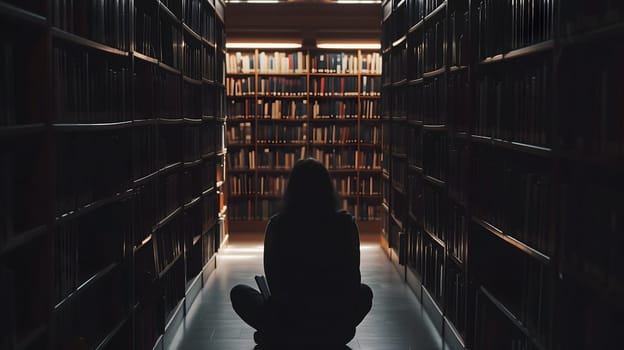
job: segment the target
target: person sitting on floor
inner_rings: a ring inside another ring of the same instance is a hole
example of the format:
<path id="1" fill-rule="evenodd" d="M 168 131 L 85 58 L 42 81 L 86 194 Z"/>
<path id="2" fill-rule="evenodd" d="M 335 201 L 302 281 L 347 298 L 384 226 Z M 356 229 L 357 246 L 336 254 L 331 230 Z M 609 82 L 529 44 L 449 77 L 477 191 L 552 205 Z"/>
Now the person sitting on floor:
<path id="1" fill-rule="evenodd" d="M 372 308 L 373 293 L 369 286 L 361 283 L 359 233 L 353 216 L 346 211 L 338 210 L 338 198 L 328 171 L 317 159 L 307 158 L 296 163 L 290 175 L 283 199 L 282 211 L 271 218 L 266 229 L 264 243 L 264 269 L 271 296 L 265 300 L 260 292 L 246 285 L 235 285 L 230 294 L 233 309 L 247 324 L 256 329 L 254 338 L 257 344 L 294 345 L 315 345 L 322 349 L 332 346 L 343 346 L 354 337 L 356 327 Z"/>

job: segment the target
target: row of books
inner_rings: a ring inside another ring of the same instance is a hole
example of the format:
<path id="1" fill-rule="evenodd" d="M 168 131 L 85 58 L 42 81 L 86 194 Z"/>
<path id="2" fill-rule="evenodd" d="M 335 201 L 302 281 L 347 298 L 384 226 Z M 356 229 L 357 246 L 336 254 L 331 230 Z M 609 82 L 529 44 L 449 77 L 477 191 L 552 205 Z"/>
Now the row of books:
<path id="1" fill-rule="evenodd" d="M 214 44 L 216 39 L 215 17 L 215 13 L 208 8 L 202 6 L 201 25 L 200 23 L 201 28 L 200 35 L 205 39 Z"/>
<path id="2" fill-rule="evenodd" d="M 471 94 L 471 89 L 468 80 L 468 75 L 466 71 L 448 73 L 447 78 L 447 101 L 446 106 L 449 122 L 453 125 L 455 130 L 461 132 L 466 132 L 470 129 L 469 122 L 469 101 Z"/>
<path id="3" fill-rule="evenodd" d="M 199 35 L 202 35 L 202 20 L 205 20 L 202 15 L 206 10 L 201 7 L 208 6 L 204 1 L 199 0 L 186 0 L 184 8 L 183 21 L 187 25 L 194 31 Z"/>
<path id="4" fill-rule="evenodd" d="M 226 73 L 255 73 L 255 53 L 243 53 L 239 52 L 231 53 L 228 52 L 226 56 Z"/>
<path id="5" fill-rule="evenodd" d="M 54 48 L 54 69 L 56 85 L 57 108 L 55 120 L 64 123 L 92 123 L 125 121 L 130 119 L 130 115 L 127 88 L 130 82 L 130 74 L 128 68 L 108 59 L 104 56 L 85 52 L 73 52 L 60 48 Z"/>
<path id="6" fill-rule="evenodd" d="M 422 114 L 424 123 L 427 124 L 441 125 L 446 124 L 446 111 L 447 105 L 445 99 L 445 94 L 446 86 L 445 79 L 437 77 L 423 83 L 423 87 Z"/>
<path id="7" fill-rule="evenodd" d="M 471 232 L 471 236 L 478 245 L 471 242 L 471 263 L 479 267 L 475 272 L 475 276 L 491 296 L 504 305 L 509 313 L 521 323 L 538 343 L 544 344 L 548 339 L 552 321 L 550 312 L 553 289 L 551 288 L 550 275 L 548 271 L 548 266 L 539 261 L 532 259 L 501 240 L 494 237 L 486 232 L 480 227 L 476 226 Z M 476 312 L 478 318 L 482 316 L 481 302 L 480 294 Z M 490 314 L 488 318 L 495 319 Z M 512 327 L 519 333 L 519 329 Z M 501 315 L 505 319 L 509 319 L 505 316 Z M 486 250 L 485 247 L 491 248 Z"/>
<path id="8" fill-rule="evenodd" d="M 475 190 L 480 194 L 473 202 L 474 214 L 493 225 L 508 235 L 546 254 L 550 253 L 550 214 L 552 187 L 552 183 L 548 173 L 538 167 L 540 163 L 535 160 L 509 156 L 509 152 L 498 151 L 489 149 L 481 149 L 472 160 L 473 168 L 473 182 Z"/>
<path id="9" fill-rule="evenodd" d="M 205 45 L 203 45 L 201 49 L 202 49 L 202 59 L 201 63 L 202 67 L 202 77 L 210 81 L 214 81 L 217 77 L 216 76 L 216 72 L 214 50 L 213 48 Z"/>
<path id="10" fill-rule="evenodd" d="M 251 122 L 242 122 L 237 124 L 229 125 L 227 131 L 227 135 L 226 135 L 228 142 L 239 143 L 251 143 L 254 134 L 252 124 Z"/>
<path id="11" fill-rule="evenodd" d="M 203 116 L 202 105 L 202 86 L 193 82 L 187 80 L 183 80 L 181 95 L 182 101 L 181 108 L 182 106 L 181 116 L 184 118 L 188 118 L 198 120 Z"/>
<path id="12" fill-rule="evenodd" d="M 174 261 L 168 270 L 159 280 L 162 290 L 162 310 L 166 316 L 170 315 L 176 308 L 184 297 L 185 293 L 185 266 L 184 259 L 181 258 Z M 165 319 L 167 319 L 165 315 Z"/>
<path id="13" fill-rule="evenodd" d="M 210 233 L 210 231 L 214 226 L 217 221 L 218 214 L 220 207 L 220 200 L 216 192 L 213 192 L 213 194 L 206 196 L 202 199 L 201 208 L 202 214 L 201 223 L 202 221 L 201 230 L 202 233 Z"/>
<path id="14" fill-rule="evenodd" d="M 196 80 L 201 80 L 203 71 L 202 52 L 202 48 L 200 44 L 196 46 L 191 44 L 191 42 L 185 40 L 183 47 L 183 74 L 188 77 L 192 78 Z"/>
<path id="15" fill-rule="evenodd" d="M 443 67 L 446 62 L 446 19 L 442 19 L 424 30 L 424 48 L 422 52 L 424 56 L 423 63 L 424 61 L 424 71 L 427 72 L 434 71 Z"/>
<path id="16" fill-rule="evenodd" d="M 408 163 L 409 165 L 418 167 L 422 168 L 423 164 L 423 134 L 419 128 L 411 126 L 407 130 L 407 138 L 408 142 L 407 146 L 408 152 L 407 151 Z"/>
<path id="17" fill-rule="evenodd" d="M 307 72 L 307 67 L 308 55 L 301 51 L 290 53 L 280 52 L 273 52 L 271 55 L 261 51 L 258 55 L 258 71 L 264 73 L 302 73 Z"/>
<path id="18" fill-rule="evenodd" d="M 379 176 L 368 176 L 360 175 L 358 180 L 358 184 L 357 193 L 367 195 L 378 195 L 381 193 L 380 188 L 380 180 Z"/>
<path id="19" fill-rule="evenodd" d="M 305 96 L 307 90 L 306 77 L 276 77 L 272 76 L 270 77 L 261 77 L 258 83 L 258 95 L 263 96 L 267 95 L 284 96 Z"/>
<path id="20" fill-rule="evenodd" d="M 255 190 L 254 181 L 254 174 L 242 173 L 240 174 L 230 174 L 227 181 L 228 193 L 232 195 L 239 195 L 243 194 L 247 195 L 254 194 Z"/>
<path id="21" fill-rule="evenodd" d="M 382 153 L 375 151 L 357 151 L 356 154 L 356 163 L 358 169 L 369 170 L 382 170 Z"/>
<path id="22" fill-rule="evenodd" d="M 564 247 L 566 254 L 566 266 L 593 281 L 591 288 L 602 290 L 608 285 L 612 285 L 611 292 L 616 294 L 624 280 L 624 273 L 621 268 L 624 255 L 620 249 L 610 254 L 606 254 L 606 247 L 617 246 L 621 240 L 621 234 L 623 230 L 624 216 L 618 197 L 622 190 L 620 182 L 614 185 L 612 181 L 618 181 L 622 172 L 608 172 L 604 175 L 597 175 L 597 168 L 589 167 L 581 172 L 577 169 L 565 169 L 570 173 L 563 184 L 559 186 L 558 204 L 560 215 L 558 226 L 560 230 L 566 232 L 566 239 Z"/>
<path id="23" fill-rule="evenodd" d="M 398 188 L 402 193 L 405 189 L 407 169 L 407 163 L 405 159 L 398 157 L 391 157 L 391 170 L 390 174 L 393 185 Z"/>
<path id="24" fill-rule="evenodd" d="M 324 53 L 313 56 L 310 61 L 311 69 L 311 73 L 336 73 L 340 74 L 347 73 L 357 73 L 358 69 L 358 54 L 347 54 L 343 52 L 339 53 Z"/>
<path id="25" fill-rule="evenodd" d="M 512 50 L 548 40 L 552 38 L 555 18 L 554 0 L 527 0 L 512 2 L 501 2 L 489 0 L 481 0 L 476 7 L 476 15 L 478 23 L 479 37 L 479 57 L 484 58 L 492 56 Z"/>
<path id="26" fill-rule="evenodd" d="M 180 174 L 177 172 L 173 172 L 167 175 L 159 177 L 158 190 L 158 208 L 159 218 L 163 219 L 175 211 L 178 210 L 183 203 L 181 203 L 180 182 Z"/>
<path id="27" fill-rule="evenodd" d="M 595 29 L 608 26 L 622 21 L 624 11 L 624 7 L 621 2 L 613 1 L 596 1 L 591 3 L 565 2 L 557 5 L 561 7 L 562 28 L 565 34 L 574 34 L 581 31 Z"/>
<path id="28" fill-rule="evenodd" d="M 450 47 L 450 55 L 448 65 L 451 66 L 467 66 L 470 61 L 468 50 L 469 50 L 468 39 L 468 31 L 470 27 L 469 20 L 470 16 L 468 10 L 460 8 L 450 13 L 449 20 L 449 36 L 450 41 L 448 44 Z"/>
<path id="29" fill-rule="evenodd" d="M 284 175 L 258 175 L 256 184 L 256 188 L 257 194 L 262 195 L 275 195 L 282 196 L 285 190 L 287 183 L 288 178 Z"/>
<path id="30" fill-rule="evenodd" d="M 95 0 L 74 2 L 70 0 L 54 0 L 52 7 L 53 15 L 52 19 L 53 26 L 86 38 L 123 50 L 128 50 L 129 31 L 129 21 L 130 15 L 129 0 Z"/>
<path id="31" fill-rule="evenodd" d="M 249 98 L 251 99 L 230 99 L 228 106 L 227 114 L 229 119 L 250 119 L 255 117 L 256 111 L 256 100 Z"/>
<path id="32" fill-rule="evenodd" d="M 158 180 L 151 180 L 136 188 L 133 203 L 133 210 L 136 215 L 134 216 L 133 227 L 133 237 L 132 242 L 134 246 L 140 246 L 145 239 L 153 232 L 153 229 L 157 222 L 162 219 L 159 213 L 158 207 L 159 203 L 158 201 L 159 197 L 158 184 Z"/>
<path id="33" fill-rule="evenodd" d="M 355 213 L 351 213 L 356 217 L 357 220 L 368 221 L 373 221 L 380 220 L 382 215 L 381 212 L 381 208 L 379 204 L 367 202 L 365 201 L 359 203 L 356 209 Z"/>
<path id="34" fill-rule="evenodd" d="M 206 123 L 201 128 L 201 154 L 206 155 L 211 154 L 224 149 L 224 145 L 222 141 L 224 140 L 224 135 L 225 129 L 223 125 L 218 123 Z"/>
<path id="35" fill-rule="evenodd" d="M 432 133 L 425 133 L 423 136 L 423 147 L 424 151 L 422 156 L 423 162 L 423 170 L 425 175 L 433 177 L 439 180 L 446 181 L 447 177 L 447 160 L 448 148 L 447 139 L 444 134 Z"/>
<path id="36" fill-rule="evenodd" d="M 449 205 L 448 210 L 448 220 L 446 224 L 448 225 L 446 242 L 447 249 L 447 253 L 455 258 L 462 263 L 466 261 L 468 249 L 468 236 L 469 218 L 467 218 L 465 210 L 461 207 L 457 205 Z"/>
<path id="37" fill-rule="evenodd" d="M 440 191 L 432 186 L 428 184 L 423 187 L 423 210 L 424 214 L 423 227 L 426 231 L 444 241 L 447 239 L 447 233 L 450 222 L 448 219 L 448 202 L 446 201 L 446 197 L 443 192 Z"/>
<path id="38" fill-rule="evenodd" d="M 407 7 L 410 12 L 409 19 L 410 17 L 410 26 L 413 26 L 425 17 L 438 8 L 445 0 L 407 0 Z M 405 30 L 405 27 L 402 27 L 401 30 Z"/>
<path id="39" fill-rule="evenodd" d="M 360 132 L 359 141 L 360 143 L 375 144 L 381 144 L 381 128 L 376 125 L 370 125 L 370 123 L 365 124 L 360 124 Z"/>
<path id="40" fill-rule="evenodd" d="M 232 99 L 228 105 L 228 116 L 232 119 L 251 119 L 255 117 L 256 113 L 267 119 L 298 119 L 307 117 L 307 100 L 267 100 L 261 99 L 256 102 L 251 99 Z M 358 114 L 358 108 L 357 101 L 352 99 L 342 100 L 314 100 L 312 107 L 312 118 L 317 119 L 356 119 Z M 380 119 L 379 110 L 380 106 L 377 100 L 363 100 L 360 104 L 360 113 L 362 119 Z M 256 107 L 256 105 L 262 105 L 262 107 Z"/>
<path id="41" fill-rule="evenodd" d="M 448 176 L 446 180 L 449 195 L 462 203 L 466 203 L 468 197 L 469 183 L 468 185 L 469 177 L 469 170 L 470 160 L 467 145 L 457 144 L 449 148 Z"/>
<path id="42" fill-rule="evenodd" d="M 114 334 L 118 331 L 125 336 L 124 342 L 129 343 L 129 333 L 132 329 L 131 322 L 124 321 L 129 311 L 131 288 L 127 282 L 129 271 L 129 264 L 118 264 L 82 288 L 56 310 L 52 321 L 55 325 L 54 332 L 55 338 L 49 342 L 49 347 L 59 349 L 63 348 L 96 346 L 103 343 L 109 335 Z M 93 314 L 102 315 L 97 318 L 88 316 Z M 47 345 L 37 345 L 42 348 Z"/>
<path id="43" fill-rule="evenodd" d="M 388 134 L 384 134 L 384 140 L 390 140 L 393 153 L 398 154 L 407 154 L 407 138 L 406 129 L 401 127 L 398 123 L 391 126 L 387 124 L 382 126 L 386 133 L 391 130 L 391 138 Z"/>
<path id="44" fill-rule="evenodd" d="M 297 160 L 305 158 L 306 152 L 306 147 L 298 147 L 300 148 L 284 149 L 277 149 L 264 148 L 258 151 L 259 156 L 258 159 L 258 169 L 291 169 Z"/>
<path id="45" fill-rule="evenodd" d="M 181 186 L 180 190 L 181 194 L 180 197 L 182 204 L 186 204 L 190 203 L 194 200 L 201 196 L 203 191 L 205 188 L 202 179 L 203 175 L 203 166 L 200 164 L 194 164 L 196 165 L 189 166 L 181 170 Z M 213 186 L 209 186 L 209 188 Z"/>
<path id="46" fill-rule="evenodd" d="M 228 73 L 253 73 L 256 71 L 263 73 L 305 73 L 309 70 L 307 64 L 308 58 L 308 54 L 301 51 L 291 53 L 281 52 L 268 53 L 264 52 L 259 53 L 255 63 L 256 56 L 252 53 L 244 53 L 240 52 L 228 53 L 226 61 Z M 322 53 L 314 54 L 310 60 L 311 70 L 312 73 L 336 73 L 341 74 L 345 73 L 354 74 L 358 73 L 371 74 L 377 74 L 381 73 L 382 61 L 381 55 L 377 53 L 362 54 L 361 59 L 355 54 L 341 53 Z"/>
<path id="47" fill-rule="evenodd" d="M 161 19 L 160 41 L 161 57 L 162 62 L 176 69 L 179 69 L 181 65 L 180 58 L 183 47 L 180 43 L 181 32 L 177 24 L 169 23 Z"/>
<path id="48" fill-rule="evenodd" d="M 69 137 L 62 137 L 57 144 L 57 152 L 56 167 L 57 171 L 56 206 L 56 214 L 61 215 L 128 189 L 132 178 L 130 165 L 130 136 L 128 132 L 120 131 L 118 132 L 107 132 L 76 135 Z"/>
<path id="49" fill-rule="evenodd" d="M 353 149 L 337 148 L 318 148 L 314 149 L 311 155 L 316 159 L 320 161 L 326 168 L 331 169 L 356 169 L 356 153 Z"/>
<path id="50" fill-rule="evenodd" d="M 462 270 L 451 265 L 447 265 L 446 278 L 444 285 L 444 292 L 445 296 L 444 303 L 444 314 L 446 318 L 450 320 L 463 339 L 466 337 L 466 309 L 467 311 L 466 299 L 468 290 L 465 278 L 465 274 Z M 517 350 L 521 349 L 513 349 Z"/>
<path id="51" fill-rule="evenodd" d="M 315 143 L 342 144 L 357 143 L 358 137 L 357 126 L 342 126 L 340 124 L 336 125 L 329 125 L 318 127 L 312 127 L 312 141 Z"/>
<path id="52" fill-rule="evenodd" d="M 500 76 L 495 74 L 483 76 L 477 83 L 477 106 L 474 130 L 474 134 L 535 145 L 547 146 L 551 143 L 550 135 L 552 107 L 551 88 L 552 84 L 551 69 L 548 61 L 541 64 L 516 69 L 504 76 Z"/>
<path id="53" fill-rule="evenodd" d="M 182 8 L 183 6 L 182 1 L 178 0 L 159 0 L 172 14 L 178 18 L 181 16 L 182 12 Z"/>
<path id="54" fill-rule="evenodd" d="M 158 69 L 156 72 L 156 78 L 155 80 L 157 96 L 156 94 L 157 101 L 156 105 L 158 108 L 156 111 L 158 117 L 169 118 L 180 118 L 180 113 L 181 99 L 180 78 L 178 74 L 174 74 L 163 69 Z"/>
<path id="55" fill-rule="evenodd" d="M 624 141 L 621 136 L 624 131 L 624 125 L 621 117 L 624 112 L 624 104 L 620 96 L 621 84 L 618 77 L 622 75 L 622 67 L 620 63 L 624 57 L 624 50 L 614 43 L 621 38 L 617 37 L 610 41 L 606 41 L 598 45 L 590 45 L 567 51 L 561 60 L 559 71 L 569 71 L 580 64 L 591 64 L 596 68 L 591 71 L 579 70 L 577 75 L 564 75 L 559 85 L 558 125 L 565 125 L 565 128 L 558 128 L 559 141 L 564 151 L 590 158 L 597 158 L 608 159 L 613 163 L 620 162 L 624 157 Z M 587 115 L 593 116 L 592 122 L 588 122 Z M 605 54 L 595 55 L 596 49 Z M 585 88 L 579 89 L 578 84 L 582 84 Z M 542 93 L 539 87 L 535 93 Z"/>
<path id="56" fill-rule="evenodd" d="M 428 238 L 423 239 L 422 256 L 422 283 L 439 305 L 442 304 L 443 299 L 445 276 L 445 252 L 443 248 L 434 243 Z"/>
<path id="57" fill-rule="evenodd" d="M 256 139 L 257 143 L 262 144 L 267 143 L 272 144 L 289 143 L 298 144 L 307 143 L 308 137 L 308 127 L 307 123 L 302 123 L 304 124 L 295 126 L 288 124 L 273 123 L 268 125 L 258 125 L 256 129 Z"/>
<path id="58" fill-rule="evenodd" d="M 242 221 L 251 220 L 268 220 L 270 217 L 279 212 L 281 205 L 281 201 L 274 199 L 260 199 L 256 202 L 251 200 L 233 202 L 228 205 L 228 211 L 231 220 L 244 220 Z"/>
<path id="59" fill-rule="evenodd" d="M 361 95 L 368 96 L 379 96 L 381 89 L 381 77 L 375 77 L 363 76 L 361 82 L 361 88 L 360 86 Z"/>
<path id="60" fill-rule="evenodd" d="M 167 268 L 183 253 L 184 245 L 184 239 L 181 224 L 181 215 L 176 215 L 173 219 L 160 228 L 154 233 L 154 237 L 156 248 L 155 260 L 156 272 L 158 273 L 162 272 Z M 183 287 L 184 283 L 180 285 Z"/>
<path id="61" fill-rule="evenodd" d="M 384 69 L 383 71 L 382 82 L 385 83 L 395 82 L 399 82 L 406 78 L 407 69 L 408 67 L 407 54 L 408 50 L 405 42 L 404 42 L 395 49 L 390 52 L 391 58 L 384 61 L 385 62 L 389 61 L 390 63 L 389 69 Z"/>
<path id="62" fill-rule="evenodd" d="M 156 57 L 156 33 L 152 31 L 153 23 L 154 20 L 151 14 L 143 11 L 143 9 L 135 5 L 135 50 L 148 56 L 152 57 Z"/>
<path id="63" fill-rule="evenodd" d="M 312 117 L 315 119 L 353 119 L 357 118 L 358 110 L 357 100 L 347 99 L 349 100 L 314 100 L 312 107 Z"/>
<path id="64" fill-rule="evenodd" d="M 358 81 L 357 77 L 330 77 L 312 77 L 310 83 L 310 94 L 313 96 L 358 96 Z"/>
<path id="65" fill-rule="evenodd" d="M 279 99 L 277 100 L 258 100 L 259 109 L 262 105 L 262 110 L 257 113 L 262 119 L 298 119 L 307 118 L 307 100 L 285 100 Z"/>
<path id="66" fill-rule="evenodd" d="M 54 302 L 60 302 L 82 284 L 112 264 L 120 261 L 123 255 L 123 246 L 131 228 L 132 220 L 129 200 L 107 205 L 77 219 L 61 224 L 54 235 Z M 98 242 L 97 245 L 91 245 L 90 242 Z"/>
<path id="67" fill-rule="evenodd" d="M 380 105 L 377 100 L 363 100 L 361 102 L 360 111 L 362 120 L 363 119 L 380 119 L 381 116 Z"/>
<path id="68" fill-rule="evenodd" d="M 256 88 L 255 77 L 251 76 L 251 77 L 238 78 L 228 77 L 226 79 L 226 94 L 229 96 L 254 96 Z"/>

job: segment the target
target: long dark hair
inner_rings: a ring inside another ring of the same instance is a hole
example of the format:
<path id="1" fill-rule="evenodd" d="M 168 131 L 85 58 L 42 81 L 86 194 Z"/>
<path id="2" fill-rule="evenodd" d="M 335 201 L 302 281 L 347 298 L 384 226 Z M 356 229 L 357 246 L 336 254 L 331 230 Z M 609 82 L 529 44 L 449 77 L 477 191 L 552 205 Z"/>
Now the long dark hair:
<path id="1" fill-rule="evenodd" d="M 306 158 L 296 162 L 290 175 L 284 195 L 282 212 L 287 216 L 291 218 L 306 219 L 310 221 L 331 215 L 336 212 L 338 205 L 337 195 L 329 173 L 322 163 L 313 158 Z"/>

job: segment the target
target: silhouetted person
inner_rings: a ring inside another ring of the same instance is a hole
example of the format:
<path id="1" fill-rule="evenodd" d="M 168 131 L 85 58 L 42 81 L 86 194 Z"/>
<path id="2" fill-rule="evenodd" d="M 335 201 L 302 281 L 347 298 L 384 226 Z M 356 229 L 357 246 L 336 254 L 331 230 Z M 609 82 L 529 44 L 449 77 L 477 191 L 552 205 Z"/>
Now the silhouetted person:
<path id="1" fill-rule="evenodd" d="M 337 210 L 338 202 L 334 187 L 327 169 L 317 160 L 309 158 L 297 162 L 292 170 L 284 196 L 282 212 L 273 216 L 267 225 L 264 244 L 264 268 L 271 295 L 266 303 L 258 291 L 246 285 L 237 285 L 231 291 L 231 299 L 234 310 L 244 321 L 257 330 L 254 337 L 258 344 L 322 345 L 321 350 L 330 346 L 343 346 L 354 337 L 356 327 L 371 309 L 373 296 L 370 288 L 361 282 L 360 269 L 359 233 L 353 217 L 349 212 Z"/>

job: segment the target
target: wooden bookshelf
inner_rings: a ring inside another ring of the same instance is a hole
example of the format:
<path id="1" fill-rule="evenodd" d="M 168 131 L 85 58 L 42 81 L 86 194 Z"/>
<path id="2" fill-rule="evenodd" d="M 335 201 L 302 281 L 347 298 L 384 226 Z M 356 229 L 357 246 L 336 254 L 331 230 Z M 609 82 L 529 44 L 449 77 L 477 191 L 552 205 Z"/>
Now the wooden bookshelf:
<path id="1" fill-rule="evenodd" d="M 343 206 L 355 215 L 362 229 L 376 232 L 379 223 L 378 210 L 380 199 L 379 191 L 381 138 L 379 125 L 380 58 L 377 53 L 357 50 L 346 51 L 295 50 L 280 52 L 254 50 L 230 52 L 227 61 L 227 87 L 229 103 L 228 127 L 229 165 L 229 187 L 232 231 L 263 232 L 268 217 L 275 213 L 290 170 L 295 160 L 312 155 L 325 163 L 336 182 Z M 323 153 L 344 159 L 344 164 L 332 163 L 322 157 Z M 266 190 L 265 186 L 276 181 L 277 187 Z M 373 154 L 377 154 L 377 167 L 373 166 Z M 374 64 L 379 66 L 374 71 L 367 68 Z M 367 186 L 367 191 L 359 189 L 363 186 Z"/>
<path id="2" fill-rule="evenodd" d="M 54 0 L 0 1 L 0 73 L 2 84 L 0 88 L 0 207 L 0 296 L 2 307 L 0 345 L 3 349 L 56 349 L 79 348 L 118 349 L 162 349 L 171 341 L 173 334 L 215 263 L 215 254 L 225 238 L 225 204 L 220 202 L 225 149 L 222 135 L 225 115 L 223 3 L 204 0 L 118 0 L 98 12 L 86 11 L 92 4 Z"/>
<path id="3" fill-rule="evenodd" d="M 392 256 L 406 254 L 406 277 L 451 349 L 595 349 L 617 343 L 615 327 L 624 311 L 619 300 L 624 294 L 621 266 L 624 252 L 610 247 L 621 242 L 623 213 L 614 196 L 622 190 L 619 178 L 622 174 L 622 124 L 617 121 L 623 109 L 613 94 L 619 89 L 617 79 L 609 78 L 621 73 L 623 5 L 603 2 L 589 9 L 581 5 L 560 1 L 535 1 L 387 0 L 382 3 L 383 21 L 382 48 L 384 63 L 381 98 L 384 152 L 383 202 L 388 219 L 384 220 L 382 231 Z M 582 70 L 582 66 L 602 67 L 596 71 Z M 600 115 L 593 122 L 588 115 Z"/>

